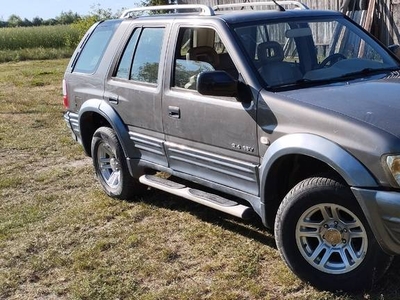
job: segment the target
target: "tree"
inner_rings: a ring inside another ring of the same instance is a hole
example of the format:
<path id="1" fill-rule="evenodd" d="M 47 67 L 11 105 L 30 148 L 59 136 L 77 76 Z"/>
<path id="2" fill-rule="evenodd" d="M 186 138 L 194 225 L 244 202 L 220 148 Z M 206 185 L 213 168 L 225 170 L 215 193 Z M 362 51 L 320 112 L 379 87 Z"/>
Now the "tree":
<path id="1" fill-rule="evenodd" d="M 9 27 L 18 27 L 23 25 L 23 20 L 18 16 L 14 14 L 13 14 L 8 18 L 7 22 Z"/>
<path id="2" fill-rule="evenodd" d="M 142 1 L 142 6 L 152 6 L 165 5 L 169 5 L 170 3 L 170 1 L 168 0 L 148 0 L 146 1 Z"/>
<path id="3" fill-rule="evenodd" d="M 22 22 L 21 26 L 28 27 L 33 25 L 31 21 L 26 18 L 24 18 L 24 20 Z"/>
<path id="4" fill-rule="evenodd" d="M 118 15 L 114 13 L 113 13 L 111 8 L 107 8 L 107 9 L 102 8 L 100 4 L 94 4 L 96 5 L 91 5 L 91 10 L 89 14 L 90 16 L 94 16 L 98 21 L 103 20 L 117 18 L 119 17 L 119 13 Z"/>
<path id="5" fill-rule="evenodd" d="M 42 25 L 50 26 L 51 25 L 55 25 L 57 24 L 57 20 L 53 18 L 45 20 L 42 22 Z"/>
<path id="6" fill-rule="evenodd" d="M 60 16 L 56 17 L 57 23 L 59 24 L 66 25 L 71 24 L 76 22 L 81 18 L 78 14 L 73 12 L 71 10 L 67 12 L 61 12 Z"/>
<path id="7" fill-rule="evenodd" d="M 75 22 L 74 22 L 72 26 L 78 29 L 80 33 L 80 37 L 84 37 L 83 36 L 90 27 L 95 23 L 99 21 L 109 19 L 113 19 L 117 18 L 121 15 L 121 11 L 118 11 L 115 13 L 112 12 L 112 9 L 109 8 L 105 9 L 100 6 L 100 4 L 96 4 L 91 6 L 91 10 L 88 16 L 79 17 L 81 18 Z"/>
<path id="8" fill-rule="evenodd" d="M 32 25 L 35 26 L 41 26 L 43 22 L 43 19 L 37 16 L 36 17 L 32 19 Z"/>
<path id="9" fill-rule="evenodd" d="M 169 0 L 149 0 L 145 1 L 142 1 L 141 4 L 143 6 L 154 6 L 169 5 L 171 1 Z M 148 14 L 161 14 L 168 13 L 168 11 L 162 10 L 154 10 L 156 11 L 152 11 Z"/>
<path id="10" fill-rule="evenodd" d="M 143 66 L 140 66 L 138 71 L 134 79 L 137 80 L 152 83 L 157 83 L 159 63 L 158 62 L 154 63 L 150 63 L 146 62 Z"/>

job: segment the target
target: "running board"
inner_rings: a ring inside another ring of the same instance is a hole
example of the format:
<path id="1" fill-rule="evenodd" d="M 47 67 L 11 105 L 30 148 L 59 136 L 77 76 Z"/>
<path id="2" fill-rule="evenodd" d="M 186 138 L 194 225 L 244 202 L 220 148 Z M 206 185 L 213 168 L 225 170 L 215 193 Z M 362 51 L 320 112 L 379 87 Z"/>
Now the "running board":
<path id="1" fill-rule="evenodd" d="M 252 208 L 247 206 L 242 205 L 236 202 L 220 196 L 197 189 L 191 188 L 179 183 L 152 175 L 144 175 L 139 178 L 139 180 L 141 183 L 146 185 L 187 199 L 212 208 L 226 213 L 243 219 L 249 219 L 254 216 L 254 212 Z"/>

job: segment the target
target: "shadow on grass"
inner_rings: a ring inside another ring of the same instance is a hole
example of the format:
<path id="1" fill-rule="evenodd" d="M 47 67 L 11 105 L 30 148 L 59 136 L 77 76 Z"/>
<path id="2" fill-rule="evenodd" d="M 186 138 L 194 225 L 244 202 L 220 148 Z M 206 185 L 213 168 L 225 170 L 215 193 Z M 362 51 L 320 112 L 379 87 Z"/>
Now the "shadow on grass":
<path id="1" fill-rule="evenodd" d="M 276 249 L 276 244 L 273 236 L 273 232 L 265 228 L 262 223 L 260 218 L 256 215 L 252 220 L 244 220 L 213 209 L 191 201 L 157 190 L 150 189 L 145 198 L 140 198 L 140 201 L 162 208 L 183 212 L 187 212 L 195 216 L 205 222 L 217 225 L 227 230 L 231 231 L 258 242 L 269 247 Z M 400 267 L 400 257 L 394 257 L 392 264 L 387 272 L 371 291 L 351 294 L 335 293 L 340 299 L 366 299 L 377 299 L 394 300 L 400 299 Z"/>
<path id="2" fill-rule="evenodd" d="M 400 257 L 394 257 L 393 261 L 389 269 L 379 282 L 377 283 L 375 287 L 370 293 L 371 299 L 386 299 L 384 300 L 393 299 L 400 299 L 400 271 L 399 273 L 400 265 Z"/>
<path id="3" fill-rule="evenodd" d="M 148 204 L 154 205 L 161 208 L 165 208 L 182 212 L 187 212 L 195 216 L 205 222 L 217 225 L 225 229 L 239 234 L 243 236 L 256 241 L 272 248 L 276 249 L 275 241 L 271 232 L 264 227 L 259 216 L 255 214 L 251 220 L 245 220 L 208 207 L 189 200 L 160 191 L 158 190 L 152 189 L 148 191 L 147 197 L 141 197 L 142 201 Z"/>

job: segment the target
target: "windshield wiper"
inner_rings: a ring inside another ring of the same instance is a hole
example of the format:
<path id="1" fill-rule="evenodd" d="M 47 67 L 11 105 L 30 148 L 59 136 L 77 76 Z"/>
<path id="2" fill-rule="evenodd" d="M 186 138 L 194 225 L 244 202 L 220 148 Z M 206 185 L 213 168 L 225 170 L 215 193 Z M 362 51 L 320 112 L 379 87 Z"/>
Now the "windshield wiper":
<path id="1" fill-rule="evenodd" d="M 400 67 L 396 66 L 397 67 L 391 67 L 381 68 L 375 69 L 377 68 L 365 68 L 359 71 L 358 71 L 347 73 L 337 77 L 318 79 L 312 79 L 304 78 L 296 81 L 295 84 L 322 84 L 329 83 L 346 80 L 353 78 L 361 77 L 359 76 L 362 75 L 371 75 L 378 74 L 384 72 L 386 73 L 391 72 L 398 70 L 400 70 Z"/>
<path id="2" fill-rule="evenodd" d="M 360 75 L 372 75 L 381 73 L 386 71 L 386 73 L 395 71 L 400 70 L 399 66 L 394 67 L 377 68 L 365 68 L 359 71 L 347 73 L 337 77 L 318 79 L 313 79 L 303 78 L 291 83 L 284 84 L 272 86 L 269 87 L 270 89 L 275 90 L 290 88 L 294 86 L 299 86 L 303 85 L 303 87 L 307 87 L 332 83 L 339 82 L 351 79 L 360 77 Z"/>
<path id="3" fill-rule="evenodd" d="M 365 68 L 359 71 L 352 72 L 344 74 L 339 77 L 333 78 L 331 79 L 345 79 L 355 77 L 357 77 L 361 75 L 371 75 L 378 74 L 384 72 L 390 72 L 395 71 L 400 69 L 400 67 L 396 66 L 397 67 L 376 68 Z"/>
<path id="4" fill-rule="evenodd" d="M 307 87 L 315 85 L 327 84 L 329 83 L 336 82 L 338 78 L 330 79 L 311 79 L 303 78 L 293 82 L 269 86 L 267 87 L 272 90 L 277 90 L 295 87 L 299 87 L 299 86 L 303 85 L 303 87 Z"/>

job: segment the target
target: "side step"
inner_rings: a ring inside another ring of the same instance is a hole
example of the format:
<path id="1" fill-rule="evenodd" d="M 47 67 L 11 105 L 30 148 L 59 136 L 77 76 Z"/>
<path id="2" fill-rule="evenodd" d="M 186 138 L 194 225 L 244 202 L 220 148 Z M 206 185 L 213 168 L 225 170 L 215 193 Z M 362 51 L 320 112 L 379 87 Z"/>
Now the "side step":
<path id="1" fill-rule="evenodd" d="M 196 189 L 191 188 L 179 183 L 152 175 L 144 175 L 139 178 L 139 180 L 141 183 L 149 186 L 187 199 L 201 204 L 243 219 L 250 219 L 254 214 L 253 208 L 246 206 L 242 205 L 236 202 L 220 196 L 210 193 Z"/>

